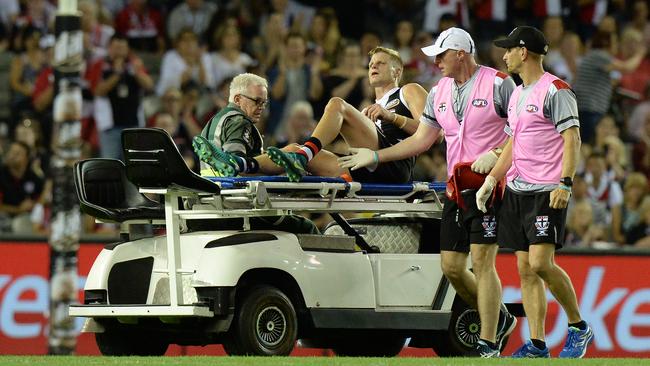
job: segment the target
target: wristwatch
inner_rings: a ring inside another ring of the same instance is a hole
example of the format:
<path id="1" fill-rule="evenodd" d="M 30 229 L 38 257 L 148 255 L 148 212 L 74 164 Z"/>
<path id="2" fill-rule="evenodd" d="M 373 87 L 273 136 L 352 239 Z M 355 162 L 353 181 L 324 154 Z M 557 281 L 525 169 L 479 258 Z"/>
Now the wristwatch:
<path id="1" fill-rule="evenodd" d="M 571 177 L 563 177 L 560 179 L 560 183 L 568 187 L 572 187 L 573 183 L 573 181 Z"/>

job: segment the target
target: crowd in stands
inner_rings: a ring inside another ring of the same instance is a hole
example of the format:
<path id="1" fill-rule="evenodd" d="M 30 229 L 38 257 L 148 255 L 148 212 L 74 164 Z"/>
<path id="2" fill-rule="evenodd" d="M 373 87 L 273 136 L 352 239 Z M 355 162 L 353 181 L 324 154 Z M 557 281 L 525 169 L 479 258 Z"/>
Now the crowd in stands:
<path id="1" fill-rule="evenodd" d="M 268 78 L 270 103 L 259 129 L 263 132 L 266 146 L 279 146 L 306 141 L 330 97 L 340 97 L 360 109 L 375 102 L 367 78 L 368 52 L 380 44 L 398 50 L 405 64 L 402 83 L 417 82 L 429 91 L 441 76 L 433 60 L 419 49 L 430 44 L 440 32 L 454 25 L 467 29 L 477 42 L 478 62 L 508 72 L 502 59 L 504 50 L 491 46 L 494 39 L 502 37 L 517 25 L 534 25 L 543 30 L 551 46 L 544 60 L 545 68 L 570 83 L 577 96 L 581 125 L 582 155 L 568 215 L 567 245 L 600 248 L 625 247 L 650 247 L 650 61 L 650 27 L 647 1 L 603 0 L 568 1 L 552 0 L 367 0 L 363 1 L 235 0 L 78 0 L 84 45 L 82 138 L 84 157 L 120 157 L 120 131 L 127 127 L 156 126 L 170 132 L 190 167 L 198 170 L 198 162 L 191 148 L 191 139 L 199 132 L 212 115 L 227 105 L 229 81 L 237 74 L 249 71 Z M 53 57 L 56 0 L 1 0 L 0 7 L 0 76 L 0 168 L 0 232 L 47 232 L 47 217 L 52 188 L 48 178 L 54 90 Z M 446 180 L 445 149 L 438 145 L 419 157 L 413 180 Z M 87 233 L 102 229 L 91 222 L 83 228 Z"/>

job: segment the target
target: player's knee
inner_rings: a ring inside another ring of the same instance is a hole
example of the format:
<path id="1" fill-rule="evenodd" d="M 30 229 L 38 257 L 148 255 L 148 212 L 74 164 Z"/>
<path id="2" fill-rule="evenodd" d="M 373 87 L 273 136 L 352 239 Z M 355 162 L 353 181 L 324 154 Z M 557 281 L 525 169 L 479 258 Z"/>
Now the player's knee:
<path id="1" fill-rule="evenodd" d="M 327 111 L 331 112 L 340 113 L 344 113 L 347 105 L 346 101 L 339 97 L 332 97 L 328 102 L 325 108 Z"/>
<path id="2" fill-rule="evenodd" d="M 545 278 L 547 273 L 549 273 L 549 272 L 551 268 L 551 263 L 547 261 L 543 260 L 531 260 L 530 263 L 530 267 L 531 271 L 540 277 Z"/>
<path id="3" fill-rule="evenodd" d="M 452 261 L 443 261 L 441 265 L 442 270 L 444 275 L 448 278 L 453 281 L 453 280 L 461 278 L 462 274 L 465 270 L 465 266 Z"/>

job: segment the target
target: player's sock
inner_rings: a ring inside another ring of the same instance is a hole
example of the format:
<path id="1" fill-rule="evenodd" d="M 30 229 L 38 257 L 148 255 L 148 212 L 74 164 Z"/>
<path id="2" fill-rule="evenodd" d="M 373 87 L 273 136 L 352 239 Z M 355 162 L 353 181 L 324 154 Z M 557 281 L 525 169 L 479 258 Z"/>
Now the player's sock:
<path id="1" fill-rule="evenodd" d="M 304 144 L 296 153 L 301 155 L 305 157 L 307 163 L 312 160 L 317 153 L 322 149 L 322 144 L 318 138 L 311 136 Z"/>

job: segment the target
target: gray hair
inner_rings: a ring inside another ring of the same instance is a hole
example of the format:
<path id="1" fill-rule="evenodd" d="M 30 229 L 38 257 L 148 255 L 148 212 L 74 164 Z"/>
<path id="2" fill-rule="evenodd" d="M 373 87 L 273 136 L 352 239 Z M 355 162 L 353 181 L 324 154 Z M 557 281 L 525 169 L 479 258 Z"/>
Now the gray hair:
<path id="1" fill-rule="evenodd" d="M 268 89 L 268 84 L 267 80 L 257 75 L 250 73 L 245 73 L 235 76 L 230 84 L 229 93 L 229 102 L 234 103 L 234 96 L 247 92 L 250 87 L 255 86 L 262 86 Z"/>
<path id="2" fill-rule="evenodd" d="M 305 101 L 296 101 L 291 107 L 290 111 L 289 116 L 292 116 L 300 112 L 307 114 L 310 119 L 313 119 L 313 113 L 314 115 L 313 109 L 310 103 Z"/>

